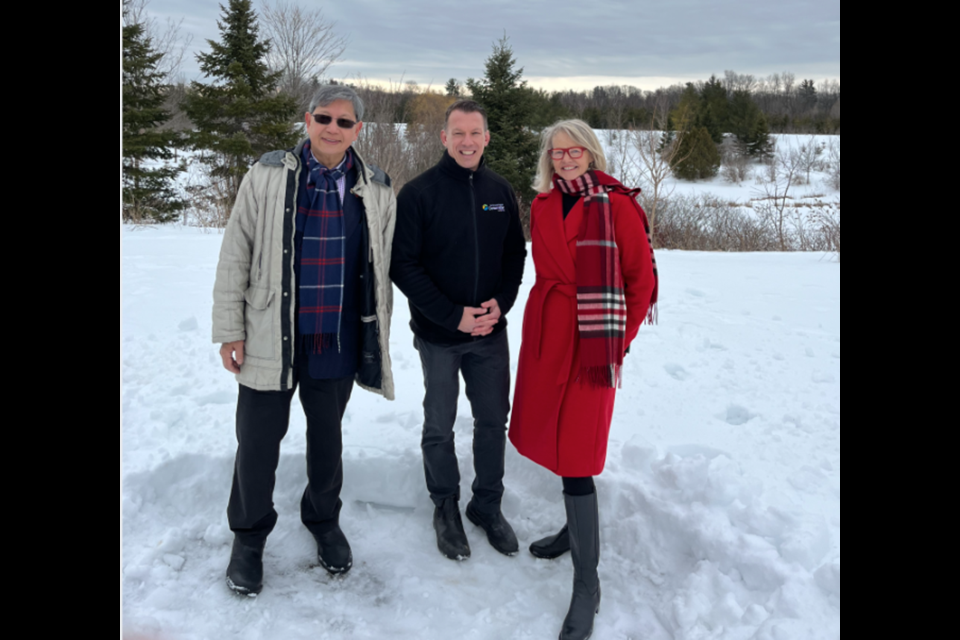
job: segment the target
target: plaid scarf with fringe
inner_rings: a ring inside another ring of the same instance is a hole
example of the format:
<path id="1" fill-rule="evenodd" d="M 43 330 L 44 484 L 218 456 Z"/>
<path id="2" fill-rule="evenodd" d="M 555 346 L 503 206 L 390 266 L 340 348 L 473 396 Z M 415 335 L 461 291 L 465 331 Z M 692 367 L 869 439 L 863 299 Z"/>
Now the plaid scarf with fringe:
<path id="1" fill-rule="evenodd" d="M 626 194 L 634 201 L 639 189 L 629 190 L 620 183 L 602 185 L 596 171 L 589 171 L 575 180 L 565 181 L 555 174 L 553 179 L 555 187 L 563 193 L 583 197 L 584 217 L 578 234 L 576 259 L 578 319 L 580 342 L 581 376 L 596 386 L 615 388 L 621 386 L 622 367 L 627 314 L 619 252 L 616 242 L 609 193 L 613 191 Z M 641 214 L 651 249 L 654 277 L 658 280 L 657 266 L 652 247 L 651 228 L 638 204 L 637 210 Z M 655 285 L 646 322 L 655 322 L 658 291 Z"/>
<path id="2" fill-rule="evenodd" d="M 300 304 L 298 317 L 299 333 L 308 352 L 318 354 L 337 343 L 339 335 L 344 290 L 345 244 L 343 209 L 338 183 L 353 167 L 353 154 L 348 148 L 343 162 L 336 169 L 329 169 L 314 159 L 308 142 L 304 145 L 302 159 L 308 171 L 306 188 L 299 198 L 298 215 L 304 218 L 303 237 L 299 255 L 300 265 L 299 296 Z"/>

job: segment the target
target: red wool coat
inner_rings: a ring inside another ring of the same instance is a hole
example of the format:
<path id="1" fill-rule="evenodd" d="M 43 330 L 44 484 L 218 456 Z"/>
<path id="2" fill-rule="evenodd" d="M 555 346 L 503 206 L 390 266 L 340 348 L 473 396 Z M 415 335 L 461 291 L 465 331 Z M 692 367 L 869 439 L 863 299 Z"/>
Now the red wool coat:
<path id="1" fill-rule="evenodd" d="M 564 220 L 561 194 L 556 189 L 538 196 L 533 203 L 531 217 L 532 249 L 537 279 L 528 299 L 524 315 L 522 339 L 509 435 L 511 441 L 522 455 L 563 477 L 583 477 L 600 475 L 604 467 L 616 388 L 599 388 L 577 378 L 580 369 L 576 290 L 576 243 L 584 212 L 582 197 Z M 647 314 L 655 282 L 650 250 L 638 203 L 623 193 L 610 193 L 615 235 L 621 262 L 627 310 L 625 345 L 630 346 Z M 600 174 L 607 181 L 613 178 Z"/>

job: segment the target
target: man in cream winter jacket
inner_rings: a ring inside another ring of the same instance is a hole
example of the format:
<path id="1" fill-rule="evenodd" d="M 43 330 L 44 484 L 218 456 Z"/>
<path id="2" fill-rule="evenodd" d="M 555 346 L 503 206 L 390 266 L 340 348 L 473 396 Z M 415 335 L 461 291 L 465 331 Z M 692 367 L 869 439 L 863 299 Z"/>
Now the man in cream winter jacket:
<path id="1" fill-rule="evenodd" d="M 342 470 L 341 420 L 354 384 L 392 400 L 395 395 L 388 347 L 393 290 L 389 277 L 396 202 L 388 175 L 366 163 L 352 147 L 362 127 L 363 105 L 356 93 L 348 87 L 330 84 L 317 91 L 305 116 L 308 138 L 292 150 L 266 153 L 244 178 L 223 239 L 214 290 L 213 341 L 220 344 L 224 367 L 236 375 L 239 385 L 236 429 L 238 446 L 227 520 L 235 535 L 226 584 L 237 593 L 254 596 L 262 589 L 262 558 L 265 541 L 278 519 L 272 500 L 280 443 L 287 431 L 292 397 L 297 388 L 307 417 L 307 485 L 301 503 L 301 519 L 317 541 L 319 562 L 332 574 L 345 573 L 352 565 L 352 551 L 339 523 Z"/>

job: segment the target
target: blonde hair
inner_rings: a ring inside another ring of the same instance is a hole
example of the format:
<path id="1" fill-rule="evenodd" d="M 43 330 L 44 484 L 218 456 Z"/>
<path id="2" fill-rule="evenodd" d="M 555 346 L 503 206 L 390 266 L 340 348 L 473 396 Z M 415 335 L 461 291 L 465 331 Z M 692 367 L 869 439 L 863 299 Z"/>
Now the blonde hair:
<path id="1" fill-rule="evenodd" d="M 534 189 L 540 193 L 546 193 L 551 190 L 554 171 L 552 159 L 547 151 L 552 148 L 554 137 L 561 132 L 565 133 L 579 145 L 585 147 L 590 153 L 593 159 L 591 167 L 601 171 L 606 171 L 607 165 L 604 153 L 601 145 L 595 134 L 588 124 L 578 119 L 572 119 L 559 121 L 542 132 L 541 136 L 540 153 L 537 174 L 534 181 Z"/>

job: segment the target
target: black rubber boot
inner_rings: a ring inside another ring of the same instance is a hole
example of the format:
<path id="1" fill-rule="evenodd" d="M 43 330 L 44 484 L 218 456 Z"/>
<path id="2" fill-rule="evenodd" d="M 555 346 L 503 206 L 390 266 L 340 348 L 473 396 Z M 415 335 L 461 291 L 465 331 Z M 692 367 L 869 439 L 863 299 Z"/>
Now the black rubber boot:
<path id="1" fill-rule="evenodd" d="M 231 590 L 240 595 L 255 596 L 262 590 L 263 569 L 262 558 L 265 540 L 246 545 L 237 535 L 234 540 L 229 563 L 226 574 L 226 583 Z"/>
<path id="2" fill-rule="evenodd" d="M 532 555 L 538 558 L 545 559 L 554 559 L 570 551 L 570 544 L 568 526 L 564 525 L 558 533 L 536 541 L 531 544 L 529 548 Z"/>
<path id="3" fill-rule="evenodd" d="M 586 640 L 592 636 L 595 615 L 599 612 L 601 594 L 597 570 L 599 559 L 599 526 L 597 493 L 584 496 L 571 496 L 564 494 L 564 498 L 567 515 L 571 553 L 574 570 L 573 592 L 570 607 L 559 636 L 560 640 Z"/>
<path id="4" fill-rule="evenodd" d="M 451 497 L 444 500 L 441 506 L 436 507 L 433 522 L 437 537 L 437 545 L 442 554 L 450 559 L 463 561 L 470 557 L 470 547 L 463 526 L 457 500 Z"/>
<path id="5" fill-rule="evenodd" d="M 499 510 L 496 514 L 487 515 L 480 512 L 471 500 L 466 509 L 466 515 L 471 522 L 485 531 L 491 545 L 499 552 L 505 555 L 512 556 L 518 552 L 519 544 L 514 531 L 509 523 Z"/>

